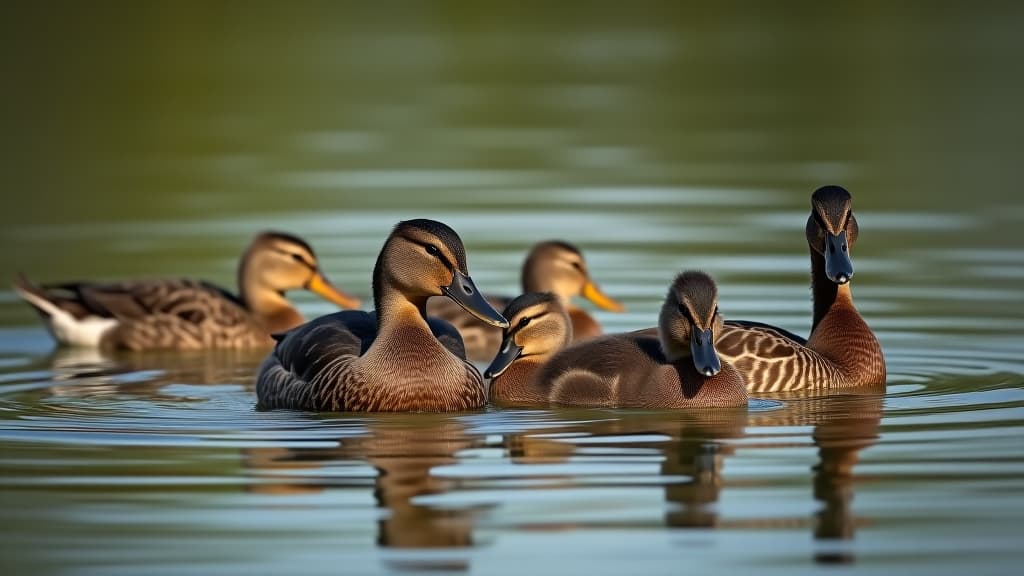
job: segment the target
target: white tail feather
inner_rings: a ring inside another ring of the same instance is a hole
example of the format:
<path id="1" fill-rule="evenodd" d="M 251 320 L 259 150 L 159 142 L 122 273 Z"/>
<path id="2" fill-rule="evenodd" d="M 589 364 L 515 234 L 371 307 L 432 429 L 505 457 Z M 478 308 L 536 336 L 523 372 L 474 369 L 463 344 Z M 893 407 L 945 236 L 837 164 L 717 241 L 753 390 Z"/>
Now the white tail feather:
<path id="1" fill-rule="evenodd" d="M 103 334 L 118 324 L 116 319 L 93 316 L 87 316 L 81 319 L 76 318 L 68 312 L 60 308 L 50 301 L 18 286 L 14 286 L 15 291 L 25 300 L 43 312 L 47 316 L 44 320 L 47 329 L 58 342 L 65 345 L 88 347 L 99 347 Z"/>

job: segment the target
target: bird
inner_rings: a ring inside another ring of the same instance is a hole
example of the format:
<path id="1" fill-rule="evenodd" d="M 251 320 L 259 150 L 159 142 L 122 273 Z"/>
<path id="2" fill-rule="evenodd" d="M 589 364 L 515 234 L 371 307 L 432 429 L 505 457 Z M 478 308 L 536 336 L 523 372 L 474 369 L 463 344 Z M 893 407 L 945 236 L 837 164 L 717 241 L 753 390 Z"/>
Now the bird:
<path id="1" fill-rule="evenodd" d="M 757 322 L 727 321 L 717 346 L 720 356 L 735 365 L 744 375 L 749 391 L 755 393 L 842 389 L 885 385 L 886 369 L 882 348 L 875 335 L 854 306 L 850 282 L 854 275 L 851 253 L 859 234 L 858 222 L 852 211 L 852 195 L 841 186 L 829 185 L 817 189 L 811 196 L 811 211 L 804 230 L 811 258 L 811 283 L 813 299 L 813 315 L 810 336 L 806 339 L 777 327 Z"/>
<path id="2" fill-rule="evenodd" d="M 676 276 L 669 289 L 661 309 L 657 336 L 639 333 L 611 334 L 572 344 L 539 363 L 530 360 L 531 339 L 540 339 L 536 349 L 548 349 L 564 336 L 565 320 L 545 310 L 551 303 L 541 298 L 510 313 L 517 322 L 505 330 L 505 342 L 515 344 L 510 350 L 503 349 L 487 371 L 492 375 L 492 401 L 503 406 L 534 407 L 559 406 L 640 408 L 734 407 L 747 405 L 747 390 L 742 376 L 729 362 L 720 362 L 714 343 L 723 326 L 717 303 L 717 287 L 710 275 L 697 271 L 686 271 Z"/>
<path id="3" fill-rule="evenodd" d="M 360 300 L 341 291 L 323 275 L 312 247 L 298 236 L 278 231 L 264 231 L 254 237 L 241 257 L 237 275 L 238 295 L 207 281 L 187 278 L 143 279 L 105 283 L 73 282 L 49 285 L 37 285 L 22 273 L 15 279 L 14 291 L 38 312 L 49 332 L 60 345 L 111 350 L 123 349 L 136 351 L 162 349 L 190 350 L 220 348 L 242 349 L 273 346 L 272 333 L 289 330 L 305 320 L 283 295 L 289 290 L 306 289 L 341 307 L 358 308 Z"/>
<path id="4" fill-rule="evenodd" d="M 399 222 L 387 238 L 377 260 L 372 276 L 374 312 L 344 311 L 324 316 L 279 336 L 278 344 L 259 369 L 256 384 L 259 409 L 289 408 L 311 411 L 417 412 L 446 412 L 481 408 L 487 400 L 481 373 L 467 360 L 457 331 L 444 320 L 426 317 L 427 300 L 434 296 L 446 296 L 486 323 L 503 329 L 508 323 L 487 301 L 469 277 L 464 246 L 457 233 L 445 224 L 433 220 L 418 219 Z"/>
<path id="5" fill-rule="evenodd" d="M 571 320 L 560 299 L 550 292 L 530 292 L 514 298 L 503 310 L 502 315 L 509 321 L 509 327 L 503 330 L 503 338 L 498 352 L 484 373 L 484 377 L 490 379 L 489 399 L 492 404 L 503 406 L 528 406 L 547 405 L 547 390 L 532 378 L 539 368 L 557 352 L 572 343 L 573 334 Z"/>
<path id="6" fill-rule="evenodd" d="M 625 309 L 621 303 L 605 294 L 591 277 L 586 262 L 580 249 L 571 243 L 560 240 L 549 240 L 534 244 L 527 256 L 521 270 L 522 293 L 547 292 L 554 294 L 568 313 L 572 323 L 574 339 L 581 340 L 600 335 L 602 331 L 600 324 L 583 309 L 572 303 L 573 298 L 580 296 L 602 309 L 621 313 Z M 461 334 L 470 359 L 483 362 L 492 359 L 497 352 L 502 339 L 501 331 L 464 313 L 450 302 L 443 300 L 434 300 L 428 306 L 428 314 L 442 318 L 454 325 Z M 500 309 L 508 305 L 512 298 L 487 296 L 494 308 Z"/>

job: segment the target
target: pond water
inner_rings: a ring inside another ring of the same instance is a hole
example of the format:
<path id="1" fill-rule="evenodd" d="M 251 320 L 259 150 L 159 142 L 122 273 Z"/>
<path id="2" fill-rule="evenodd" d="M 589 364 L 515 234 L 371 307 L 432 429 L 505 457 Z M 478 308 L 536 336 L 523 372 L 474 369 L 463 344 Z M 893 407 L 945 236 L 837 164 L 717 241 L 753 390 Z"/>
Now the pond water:
<path id="1" fill-rule="evenodd" d="M 890 371 L 886 393 L 762 398 L 741 411 L 496 410 L 446 415 L 319 414 L 254 411 L 253 376 L 263 353 L 104 355 L 82 350 L 56 350 L 29 308 L 7 289 L 0 292 L 0 562 L 4 574 L 129 575 L 275 573 L 673 574 L 683 572 L 798 574 L 844 565 L 859 573 L 1006 574 L 1024 562 L 1019 529 L 1024 521 L 1024 201 L 1019 192 L 1020 76 L 1023 12 L 1017 4 L 792 5 L 792 11 L 670 5 L 624 13 L 613 4 L 473 8 L 454 4 L 306 5 L 287 13 L 277 4 L 69 6 L 57 17 L 35 6 L 19 6 L 4 27 L 5 54 L 34 54 L 11 69 L 20 89 L 4 93 L 6 210 L 0 214 L 0 278 L 24 271 L 40 281 L 190 274 L 232 287 L 237 255 L 253 232 L 269 227 L 300 233 L 314 245 L 331 280 L 365 298 L 377 252 L 393 223 L 412 216 L 442 219 L 462 234 L 476 284 L 489 292 L 515 293 L 522 256 L 533 242 L 557 236 L 582 246 L 596 280 L 628 306 L 626 314 L 594 313 L 609 332 L 652 326 L 669 280 L 682 268 L 703 268 L 719 280 L 723 315 L 778 324 L 803 335 L 810 329 L 809 264 L 803 233 L 810 192 L 826 182 L 849 187 L 862 232 L 853 254 L 855 303 L 882 341 Z M 305 293 L 292 298 L 309 318 L 333 309 Z"/>

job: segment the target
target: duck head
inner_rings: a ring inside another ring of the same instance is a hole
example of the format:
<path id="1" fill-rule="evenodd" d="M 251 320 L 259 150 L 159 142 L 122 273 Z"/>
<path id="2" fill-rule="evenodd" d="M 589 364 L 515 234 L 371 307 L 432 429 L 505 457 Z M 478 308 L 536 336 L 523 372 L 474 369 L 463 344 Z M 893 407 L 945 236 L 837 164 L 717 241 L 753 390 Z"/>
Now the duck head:
<path id="1" fill-rule="evenodd" d="M 306 289 L 326 300 L 344 308 L 359 308 L 360 299 L 343 292 L 334 286 L 321 271 L 317 257 L 309 244 L 299 237 L 282 232 L 266 231 L 255 236 L 242 257 L 239 272 L 239 287 L 243 300 L 258 308 L 261 302 L 283 300 L 282 295 L 289 290 Z"/>
<path id="2" fill-rule="evenodd" d="M 852 212 L 852 198 L 848 191 L 838 186 L 826 186 L 820 188 L 813 193 L 811 200 L 812 209 L 806 225 L 806 236 L 810 248 L 825 259 L 825 275 L 833 282 L 840 285 L 848 283 L 854 275 L 854 269 L 850 253 L 858 235 L 858 224 Z"/>
<path id="3" fill-rule="evenodd" d="M 484 373 L 485 378 L 493 378 L 499 376 L 517 359 L 523 357 L 532 357 L 543 358 L 551 355 L 569 344 L 572 340 L 572 327 L 570 319 L 558 297 L 551 293 L 527 293 L 516 298 L 507 305 L 502 314 L 509 320 L 509 326 L 503 331 L 503 339 L 496 356 Z"/>
<path id="4" fill-rule="evenodd" d="M 561 241 L 548 241 L 539 243 L 532 248 L 525 261 L 522 272 L 523 292 L 550 292 L 556 295 L 566 306 L 572 297 L 581 296 L 602 309 L 617 312 L 623 311 L 624 307 L 621 303 L 606 295 L 591 278 L 585 261 L 581 252 L 575 245 Z"/>
<path id="5" fill-rule="evenodd" d="M 378 310 L 381 305 L 381 291 L 383 283 L 396 290 L 422 309 L 427 299 L 432 296 L 447 296 L 476 317 L 491 325 L 504 328 L 509 324 L 488 302 L 479 291 L 469 275 L 463 243 L 454 230 L 440 222 L 424 219 L 401 221 L 393 230 L 379 256 L 374 274 L 374 289 Z"/>
<path id="6" fill-rule="evenodd" d="M 659 337 L 667 359 L 674 362 L 690 357 L 697 371 L 706 376 L 715 376 L 721 369 L 721 363 L 714 345 L 723 328 L 723 320 L 718 310 L 717 286 L 712 278 L 705 273 L 697 271 L 686 271 L 676 277 L 669 289 L 659 317 Z"/>

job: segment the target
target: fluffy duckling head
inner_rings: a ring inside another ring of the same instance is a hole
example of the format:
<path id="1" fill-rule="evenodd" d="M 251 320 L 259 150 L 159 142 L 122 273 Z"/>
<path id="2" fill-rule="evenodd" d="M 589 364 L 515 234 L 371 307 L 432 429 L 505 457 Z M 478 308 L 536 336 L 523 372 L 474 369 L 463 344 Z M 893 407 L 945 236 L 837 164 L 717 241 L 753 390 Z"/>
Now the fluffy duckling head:
<path id="1" fill-rule="evenodd" d="M 570 318 L 556 295 L 546 293 L 527 293 L 516 298 L 507 305 L 502 314 L 509 320 L 509 327 L 504 330 L 502 342 L 497 355 L 485 372 L 485 377 L 492 378 L 500 375 L 515 361 L 520 358 L 531 358 L 543 360 L 569 344 L 572 340 L 572 326 Z"/>
<path id="2" fill-rule="evenodd" d="M 714 345 L 723 328 L 723 320 L 718 310 L 718 296 L 716 283 L 708 274 L 698 271 L 685 271 L 676 277 L 669 289 L 659 317 L 659 338 L 667 359 L 674 362 L 690 358 L 698 372 L 706 376 L 715 376 L 721 369 L 721 364 Z"/>

